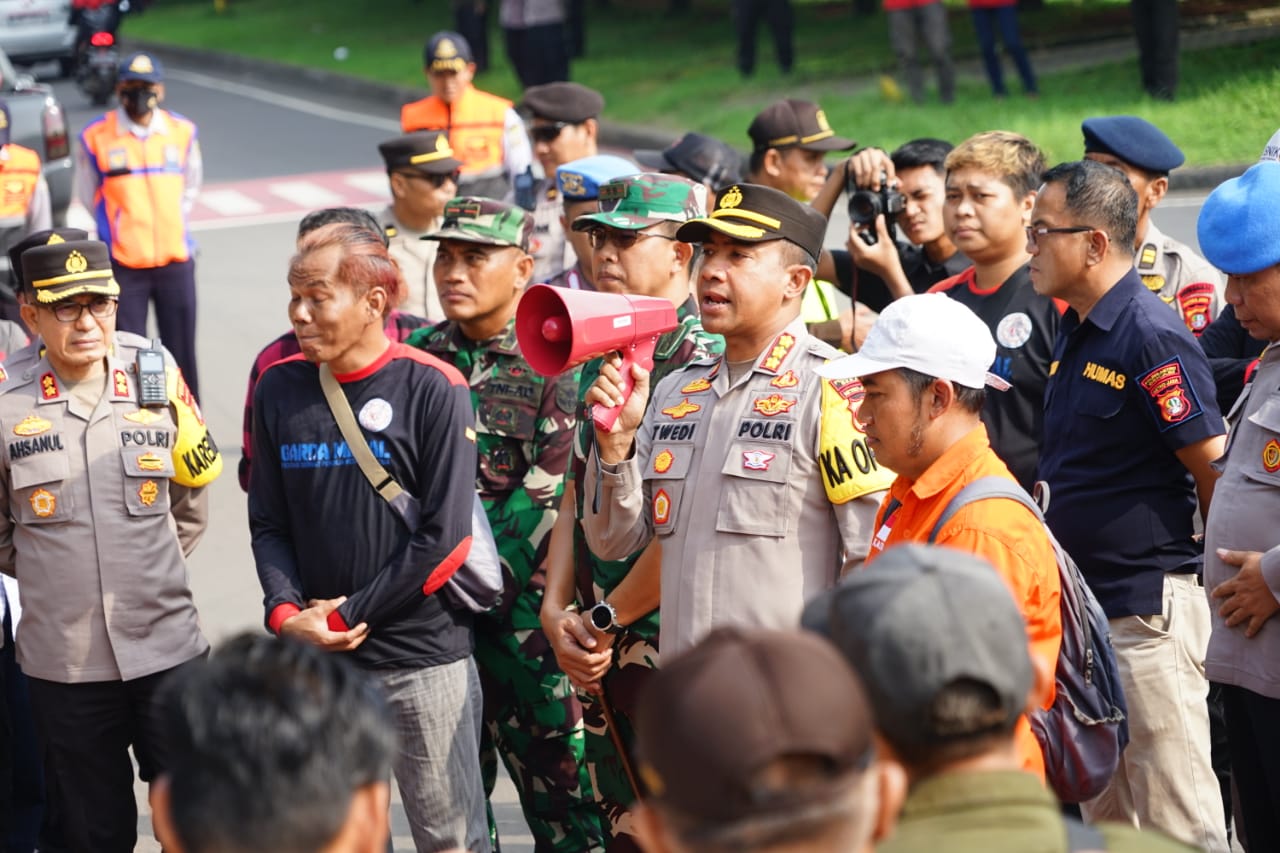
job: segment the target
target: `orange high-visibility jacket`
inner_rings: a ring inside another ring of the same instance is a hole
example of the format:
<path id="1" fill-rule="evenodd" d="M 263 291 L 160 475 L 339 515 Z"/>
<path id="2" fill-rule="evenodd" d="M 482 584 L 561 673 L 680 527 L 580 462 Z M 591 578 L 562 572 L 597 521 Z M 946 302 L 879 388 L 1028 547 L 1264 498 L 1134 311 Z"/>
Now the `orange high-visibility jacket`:
<path id="1" fill-rule="evenodd" d="M 452 105 L 446 104 L 434 95 L 406 105 L 402 109 L 402 129 L 406 133 L 422 130 L 446 131 L 456 157 L 464 163 L 461 174 L 472 175 L 504 168 L 504 135 L 507 112 L 512 106 L 512 102 L 468 85 Z"/>
<path id="2" fill-rule="evenodd" d="M 38 155 L 33 150 L 10 143 L 2 147 L 7 157 L 0 159 L 0 219 L 20 218 L 26 215 L 42 173 L 41 162 Z"/>
<path id="3" fill-rule="evenodd" d="M 118 122 L 118 111 L 112 111 L 87 126 L 80 136 L 99 184 L 94 197 L 94 211 L 99 237 L 110 245 L 113 259 L 132 268 L 153 268 L 190 259 L 191 247 L 183 205 L 187 164 L 197 133 L 193 122 L 173 112 L 155 110 L 165 116 L 164 132 L 153 132 L 141 140 Z"/>

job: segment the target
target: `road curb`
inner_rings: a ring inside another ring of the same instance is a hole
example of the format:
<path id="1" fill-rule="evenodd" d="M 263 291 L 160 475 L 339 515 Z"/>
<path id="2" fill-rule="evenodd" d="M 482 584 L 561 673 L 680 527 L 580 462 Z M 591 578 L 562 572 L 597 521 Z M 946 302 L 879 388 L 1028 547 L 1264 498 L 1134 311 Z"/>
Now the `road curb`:
<path id="1" fill-rule="evenodd" d="M 234 76 L 243 81 L 261 84 L 280 82 L 302 87 L 321 87 L 329 92 L 363 99 L 372 104 L 398 109 L 402 105 L 423 97 L 425 90 L 371 81 L 338 73 L 203 49 L 179 47 L 137 39 L 125 39 L 129 48 L 151 52 L 166 63 Z M 627 150 L 641 148 L 664 148 L 679 135 L 666 131 L 603 120 L 600 124 L 600 141 L 603 146 Z M 1224 181 L 1242 174 L 1252 163 L 1178 169 L 1170 175 L 1170 190 L 1187 191 L 1211 189 Z"/>

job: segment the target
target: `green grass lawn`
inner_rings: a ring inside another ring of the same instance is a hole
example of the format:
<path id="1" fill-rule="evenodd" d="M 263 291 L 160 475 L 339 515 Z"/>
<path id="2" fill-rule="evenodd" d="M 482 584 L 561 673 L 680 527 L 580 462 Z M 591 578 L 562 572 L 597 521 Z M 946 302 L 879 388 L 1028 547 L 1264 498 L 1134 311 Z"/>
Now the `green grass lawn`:
<path id="1" fill-rule="evenodd" d="M 1092 114 L 1136 113 L 1160 125 L 1184 149 L 1192 166 L 1253 161 L 1280 121 L 1272 108 L 1280 99 L 1280 70 L 1275 59 L 1280 41 L 1182 55 L 1180 101 L 1169 105 L 1142 96 L 1135 62 L 1041 75 L 1041 99 L 1032 102 L 1015 94 L 1003 103 L 992 100 L 984 77 L 963 77 L 953 106 L 890 103 L 869 80 L 892 67 L 884 17 L 854 18 L 848 2 L 813 0 L 797 2 L 797 69 L 788 79 L 779 76 L 763 32 L 756 78 L 744 83 L 735 70 L 727 0 L 695 0 L 693 12 L 674 18 L 666 15 L 666 0 L 613 0 L 609 10 L 588 6 L 587 56 L 573 64 L 574 78 L 605 93 L 612 120 L 672 131 L 700 130 L 745 148 L 745 128 L 762 105 L 785 95 L 820 100 L 836 130 L 863 143 L 891 147 L 908 138 L 929 135 L 959 140 L 982 129 L 1003 128 L 1024 133 L 1041 145 L 1053 161 L 1080 156 L 1080 120 Z M 429 33 L 452 25 L 447 3 L 442 0 L 386 0 L 361 4 L 342 0 L 230 0 L 229 11 L 218 15 L 209 0 L 164 0 L 125 22 L 125 35 L 179 45 L 232 52 L 422 88 L 421 47 Z M 1128 33 L 1128 7 L 1124 0 L 1052 0 L 1042 10 L 1022 14 L 1022 37 L 1032 47 Z M 504 58 L 495 12 L 490 47 L 494 67 L 477 81 L 481 87 L 515 98 L 520 90 Z M 971 26 L 962 2 L 954 4 L 952 22 L 957 58 L 976 55 Z M 345 62 L 333 58 L 338 46 L 348 48 Z"/>

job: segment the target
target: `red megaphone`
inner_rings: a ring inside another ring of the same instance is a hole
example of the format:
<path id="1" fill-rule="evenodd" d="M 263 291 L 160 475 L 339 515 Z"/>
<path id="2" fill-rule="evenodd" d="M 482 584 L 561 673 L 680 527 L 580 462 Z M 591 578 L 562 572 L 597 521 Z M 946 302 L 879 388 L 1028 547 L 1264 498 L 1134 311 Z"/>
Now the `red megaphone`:
<path id="1" fill-rule="evenodd" d="M 625 399 L 630 396 L 633 386 L 631 364 L 637 364 L 652 371 L 658 337 L 680 325 L 675 308 L 669 300 L 653 297 L 599 293 L 538 284 L 528 288 L 521 298 L 516 314 L 517 339 L 525 359 L 536 372 L 547 377 L 555 376 L 572 367 L 614 351 L 621 353 L 622 392 Z M 592 419 L 601 430 L 612 430 L 622 405 L 606 408 L 598 404 L 593 407 Z"/>

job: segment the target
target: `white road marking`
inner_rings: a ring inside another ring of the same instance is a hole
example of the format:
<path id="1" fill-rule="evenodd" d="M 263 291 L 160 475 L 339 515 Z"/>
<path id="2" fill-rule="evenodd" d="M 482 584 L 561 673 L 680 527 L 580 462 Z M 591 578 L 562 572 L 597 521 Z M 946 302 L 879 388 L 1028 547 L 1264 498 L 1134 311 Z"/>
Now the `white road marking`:
<path id="1" fill-rule="evenodd" d="M 207 88 L 230 93 L 272 105 L 335 121 L 397 133 L 401 130 L 400 121 L 384 117 L 357 113 L 270 91 L 210 75 L 179 69 L 166 69 L 168 78 Z"/>
<path id="2" fill-rule="evenodd" d="M 267 188 L 271 194 L 304 208 L 311 209 L 322 208 L 337 205 L 344 201 L 343 196 L 309 180 L 271 182 Z"/>
<path id="3" fill-rule="evenodd" d="M 239 191 L 230 189 L 216 190 L 203 190 L 197 197 L 196 203 L 210 209 L 223 216 L 242 216 L 263 213 L 265 206 Z"/>
<path id="4" fill-rule="evenodd" d="M 376 197 L 389 199 L 390 195 L 387 174 L 381 170 L 374 172 L 363 172 L 351 174 L 343 178 L 346 184 Z"/>

